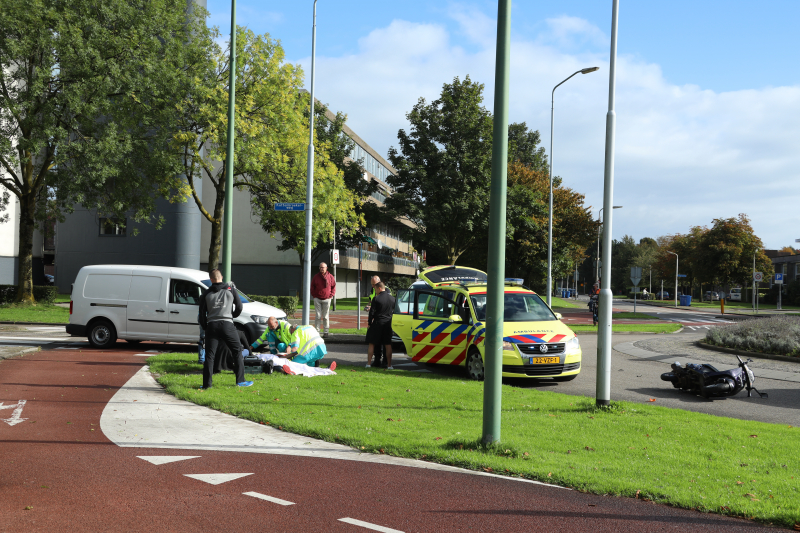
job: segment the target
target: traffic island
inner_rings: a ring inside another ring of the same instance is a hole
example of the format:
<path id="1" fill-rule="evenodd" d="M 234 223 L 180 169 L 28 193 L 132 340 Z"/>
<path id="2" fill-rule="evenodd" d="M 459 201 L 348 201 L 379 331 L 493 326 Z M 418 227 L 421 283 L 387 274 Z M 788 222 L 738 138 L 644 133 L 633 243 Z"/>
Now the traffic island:
<path id="1" fill-rule="evenodd" d="M 502 438 L 496 446 L 481 445 L 483 383 L 429 373 L 397 372 L 369 368 L 341 368 L 337 375 L 308 378 L 278 374 L 248 375 L 255 385 L 244 390 L 235 386 L 232 374 L 219 374 L 212 389 L 201 390 L 200 367 L 193 354 L 162 354 L 147 360 L 164 389 L 178 398 L 274 428 L 348 446 L 365 453 L 386 454 L 550 483 L 593 493 L 632 497 L 702 511 L 750 518 L 787 527 L 800 523 L 800 511 L 796 503 L 800 468 L 795 460 L 800 450 L 800 429 L 781 425 L 732 419 L 650 405 L 614 401 L 609 408 L 597 409 L 595 399 L 502 385 Z"/>

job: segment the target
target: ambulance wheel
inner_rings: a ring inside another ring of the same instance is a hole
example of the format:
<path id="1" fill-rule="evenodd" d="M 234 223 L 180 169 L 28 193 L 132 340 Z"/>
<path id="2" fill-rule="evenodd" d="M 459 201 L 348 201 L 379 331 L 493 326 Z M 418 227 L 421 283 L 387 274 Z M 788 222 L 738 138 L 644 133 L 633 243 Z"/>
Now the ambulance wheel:
<path id="1" fill-rule="evenodd" d="M 468 376 L 470 379 L 478 381 L 483 381 L 485 376 L 483 361 L 479 351 L 475 348 L 471 348 L 468 354 L 465 365 Z"/>
<path id="2" fill-rule="evenodd" d="M 112 323 L 105 319 L 99 319 L 91 324 L 89 328 L 88 339 L 91 346 L 95 348 L 102 349 L 109 348 L 115 344 L 117 337 L 116 331 Z"/>

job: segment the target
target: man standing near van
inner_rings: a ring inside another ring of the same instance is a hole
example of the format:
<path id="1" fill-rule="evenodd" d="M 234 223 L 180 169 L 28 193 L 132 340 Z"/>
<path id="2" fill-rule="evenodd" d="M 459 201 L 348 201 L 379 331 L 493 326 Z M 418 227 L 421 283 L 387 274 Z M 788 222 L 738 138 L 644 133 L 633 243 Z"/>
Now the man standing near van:
<path id="1" fill-rule="evenodd" d="M 237 385 L 241 387 L 252 386 L 253 382 L 244 380 L 244 365 L 242 353 L 243 348 L 239 340 L 238 333 L 232 321 L 241 314 L 243 307 L 238 293 L 232 283 L 228 284 L 224 283 L 220 270 L 214 269 L 209 273 L 212 284 L 208 289 L 204 291 L 200 301 L 199 318 L 201 327 L 206 331 L 206 349 L 203 373 L 203 389 L 211 388 L 214 366 L 214 360 L 220 343 L 224 344 L 231 352 L 234 358 L 234 369 Z"/>
<path id="2" fill-rule="evenodd" d="M 393 370 L 392 363 L 392 348 L 391 344 L 392 334 L 392 329 L 391 322 L 396 300 L 386 290 L 384 283 L 379 282 L 375 285 L 376 295 L 372 300 L 369 313 L 368 322 L 367 342 L 369 343 L 367 362 L 366 367 L 370 368 L 376 346 L 383 346 L 385 351 L 387 368 L 389 370 Z"/>
<path id="3" fill-rule="evenodd" d="M 329 330 L 329 316 L 331 300 L 335 298 L 336 288 L 336 283 L 334 278 L 327 270 L 327 264 L 323 262 L 319 264 L 319 272 L 313 277 L 310 287 L 310 294 L 314 298 L 315 314 L 315 329 L 320 331 L 320 320 L 324 328 L 323 337 L 327 337 Z"/>

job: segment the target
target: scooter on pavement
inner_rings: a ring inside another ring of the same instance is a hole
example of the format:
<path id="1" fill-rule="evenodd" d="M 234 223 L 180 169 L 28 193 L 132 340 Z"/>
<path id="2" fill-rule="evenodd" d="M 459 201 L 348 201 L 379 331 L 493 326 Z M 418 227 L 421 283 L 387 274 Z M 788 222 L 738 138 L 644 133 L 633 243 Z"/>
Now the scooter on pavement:
<path id="1" fill-rule="evenodd" d="M 768 398 L 768 394 L 759 392 L 753 385 L 756 378 L 747 365 L 753 361 L 748 358 L 745 362 L 737 355 L 739 363 L 738 367 L 728 370 L 720 371 L 710 364 L 687 364 L 684 368 L 679 361 L 671 365 L 673 371 L 661 374 L 661 379 L 672 383 L 673 387 L 693 392 L 705 398 L 734 396 L 743 389 L 747 389 L 747 397 L 751 396 L 753 390 L 763 399 Z"/>

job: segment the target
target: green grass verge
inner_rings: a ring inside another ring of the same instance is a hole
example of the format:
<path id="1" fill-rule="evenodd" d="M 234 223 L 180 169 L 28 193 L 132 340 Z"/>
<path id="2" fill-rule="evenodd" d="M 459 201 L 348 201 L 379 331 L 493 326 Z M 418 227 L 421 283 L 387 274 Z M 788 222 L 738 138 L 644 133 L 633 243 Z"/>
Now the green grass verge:
<path id="1" fill-rule="evenodd" d="M 249 376 L 256 384 L 248 389 L 235 388 L 233 373 L 217 375 L 214 388 L 199 392 L 202 379 L 195 354 L 162 354 L 147 360 L 160 383 L 176 397 L 286 431 L 348 445 L 367 452 L 400 456 L 549 482 L 593 493 L 638 497 L 681 507 L 751 518 L 790 527 L 800 520 L 800 468 L 796 459 L 800 453 L 800 429 L 788 426 L 738 420 L 649 405 L 615 402 L 610 409 L 597 410 L 594 399 L 503 385 L 502 443 L 488 447 L 481 446 L 483 384 L 436 375 L 341 367 L 337 376 L 309 379 L 278 374 Z"/>
<path id="2" fill-rule="evenodd" d="M 585 307 L 585 304 L 565 299 L 555 297 L 551 297 L 551 304 L 553 309 L 560 308 L 580 308 Z M 546 296 L 541 296 L 546 302 Z"/>
<path id="3" fill-rule="evenodd" d="M 332 328 L 328 331 L 333 334 L 349 334 L 362 335 L 366 335 L 368 328 L 365 327 L 360 329 L 352 328 Z"/>
<path id="4" fill-rule="evenodd" d="M 55 302 L 60 303 L 69 303 L 71 300 L 71 294 L 58 294 L 55 299 Z"/>
<path id="5" fill-rule="evenodd" d="M 672 333 L 679 330 L 682 326 L 675 323 L 668 323 L 666 324 L 612 324 L 612 332 L 630 332 L 653 333 Z M 597 326 L 587 325 L 568 325 L 575 333 L 590 332 L 597 332 Z"/>
<path id="6" fill-rule="evenodd" d="M 613 320 L 618 318 L 623 319 L 633 319 L 656 320 L 661 320 L 656 316 L 650 315 L 642 313 L 624 312 L 620 312 L 616 313 L 612 313 Z"/>
<path id="7" fill-rule="evenodd" d="M 7 322 L 31 322 L 54 323 L 68 323 L 69 319 L 69 309 L 53 305 L 41 304 L 31 305 L 7 304 L 0 306 L 0 321 Z"/>

